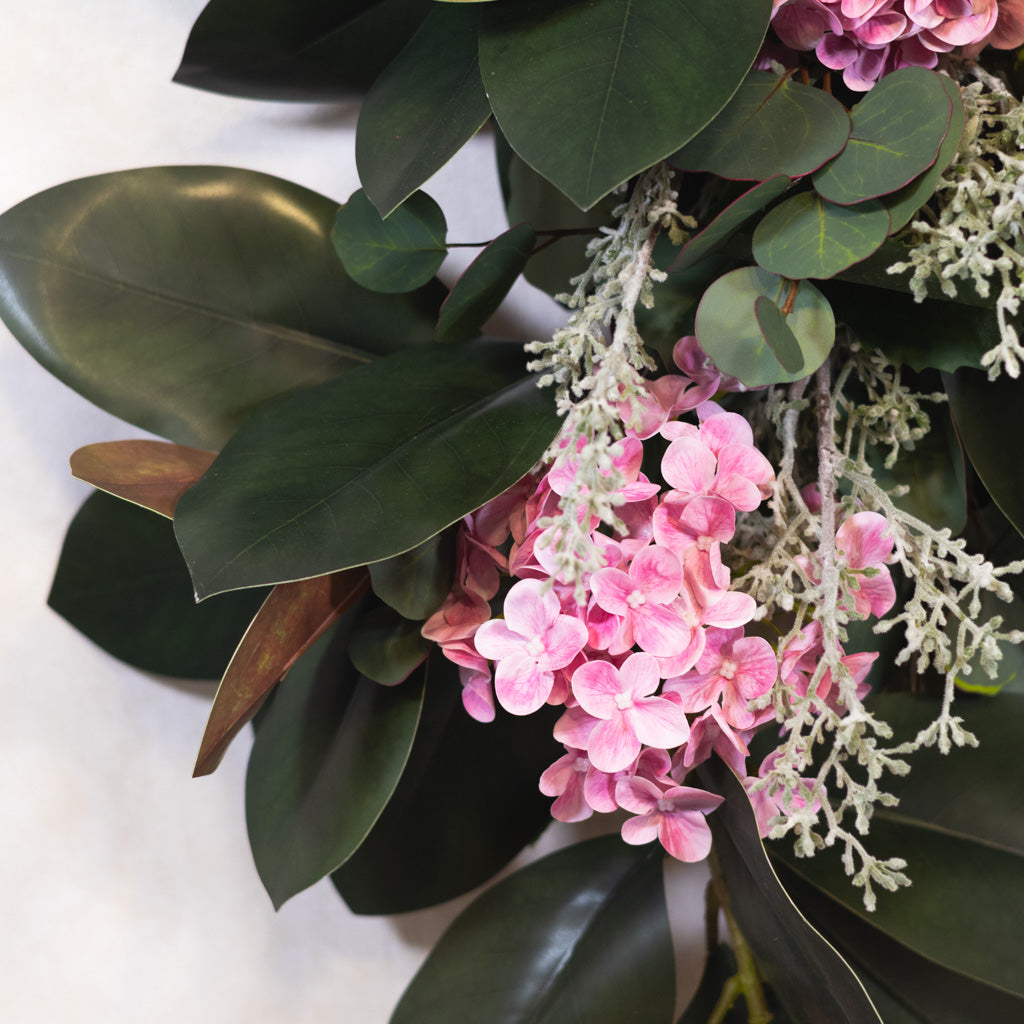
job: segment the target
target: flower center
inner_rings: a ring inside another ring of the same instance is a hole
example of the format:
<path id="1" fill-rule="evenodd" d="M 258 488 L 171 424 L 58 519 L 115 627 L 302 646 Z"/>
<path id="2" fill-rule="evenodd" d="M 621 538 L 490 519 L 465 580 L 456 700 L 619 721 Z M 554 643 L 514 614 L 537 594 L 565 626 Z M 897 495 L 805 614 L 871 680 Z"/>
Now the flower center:
<path id="1" fill-rule="evenodd" d="M 535 659 L 545 652 L 544 644 L 542 639 L 535 637 L 526 644 L 525 649 L 525 653 L 530 657 Z"/>
<path id="2" fill-rule="evenodd" d="M 729 680 L 733 680 L 738 667 L 737 663 L 728 658 L 724 658 L 717 674 L 722 678 Z"/>
<path id="3" fill-rule="evenodd" d="M 627 601 L 628 605 L 633 608 L 646 604 L 646 597 L 641 591 L 634 591 L 629 594 Z"/>
<path id="4" fill-rule="evenodd" d="M 634 702 L 631 694 L 625 693 L 620 693 L 614 697 L 615 704 L 618 709 L 623 711 L 633 706 Z"/>

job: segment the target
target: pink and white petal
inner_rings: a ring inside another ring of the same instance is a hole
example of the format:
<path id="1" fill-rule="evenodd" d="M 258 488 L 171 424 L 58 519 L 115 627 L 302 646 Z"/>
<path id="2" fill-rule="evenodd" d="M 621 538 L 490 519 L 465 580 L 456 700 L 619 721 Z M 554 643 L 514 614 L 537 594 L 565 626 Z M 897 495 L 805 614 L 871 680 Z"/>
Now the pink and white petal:
<path id="1" fill-rule="evenodd" d="M 588 747 L 588 756 L 594 766 L 601 771 L 614 772 L 623 770 L 630 766 L 640 752 L 641 744 L 626 717 L 619 712 L 612 718 L 599 722 L 590 735 Z"/>
<path id="2" fill-rule="evenodd" d="M 477 630 L 473 638 L 477 650 L 483 657 L 495 661 L 521 654 L 526 644 L 524 637 L 510 629 L 504 620 L 494 619 L 482 624 Z"/>
<path id="3" fill-rule="evenodd" d="M 573 673 L 571 684 L 573 693 L 585 711 L 598 718 L 606 719 L 618 713 L 617 698 L 621 697 L 625 691 L 618 669 L 608 661 L 596 660 L 585 663 Z"/>
<path id="4" fill-rule="evenodd" d="M 544 649 L 537 657 L 538 665 L 545 670 L 553 670 L 565 667 L 579 654 L 587 643 L 588 633 L 587 625 L 579 619 L 569 615 L 559 614 L 542 638 Z"/>
<path id="5" fill-rule="evenodd" d="M 462 686 L 462 700 L 465 710 L 474 720 L 484 723 L 492 722 L 495 717 L 495 703 L 490 671 L 483 673 L 471 668 L 460 666 L 459 673 Z"/>
<path id="6" fill-rule="evenodd" d="M 557 596 L 541 580 L 520 580 L 509 590 L 504 602 L 504 618 L 510 630 L 529 640 L 544 633 L 555 620 L 561 611 Z"/>
<path id="7" fill-rule="evenodd" d="M 895 587 L 889 569 L 882 565 L 877 575 L 869 577 L 865 576 L 859 579 L 860 588 L 855 597 L 856 610 L 861 614 L 872 614 L 878 617 L 885 615 L 895 604 L 896 596 Z"/>
<path id="8" fill-rule="evenodd" d="M 732 591 L 723 591 L 716 599 L 713 594 L 708 594 L 709 603 L 704 607 L 703 620 L 706 625 L 717 627 L 736 627 L 744 625 L 752 620 L 756 612 L 756 601 L 748 594 Z"/>
<path id="9" fill-rule="evenodd" d="M 667 680 L 663 688 L 663 692 L 670 692 L 678 694 L 682 709 L 689 713 L 703 712 L 714 704 L 723 690 L 724 680 L 714 672 L 679 677 Z"/>
<path id="10" fill-rule="evenodd" d="M 648 653 L 640 652 L 630 655 L 623 663 L 619 670 L 619 682 L 623 692 L 635 700 L 653 694 L 661 682 L 656 659 Z"/>
<path id="11" fill-rule="evenodd" d="M 586 713 L 581 707 L 576 706 L 568 708 L 557 721 L 553 728 L 553 737 L 566 746 L 586 751 L 589 744 L 590 735 L 600 720 Z"/>
<path id="12" fill-rule="evenodd" d="M 713 483 L 716 467 L 715 455 L 703 440 L 690 437 L 682 437 L 670 443 L 661 463 L 662 476 L 671 487 L 688 494 L 704 493 Z"/>
<path id="13" fill-rule="evenodd" d="M 652 780 L 634 775 L 623 777 L 618 781 L 615 790 L 615 799 L 618 806 L 634 814 L 644 814 L 657 810 L 659 801 L 665 789 Z"/>
<path id="14" fill-rule="evenodd" d="M 691 534 L 698 548 L 708 550 L 713 542 L 729 542 L 735 533 L 735 509 L 731 503 L 719 497 L 699 496 L 691 500 L 683 510 L 680 520 L 681 528 Z"/>
<path id="15" fill-rule="evenodd" d="M 775 473 L 769 461 L 758 449 L 748 446 L 736 444 L 724 445 L 718 454 L 718 477 L 736 475 L 743 476 L 759 487 L 770 484 L 775 479 Z"/>
<path id="16" fill-rule="evenodd" d="M 615 798 L 615 794 L 617 783 L 623 776 L 622 772 L 612 773 L 602 772 L 592 766 L 584 783 L 584 796 L 589 806 L 599 813 L 614 813 L 619 806 Z"/>
<path id="17" fill-rule="evenodd" d="M 614 568 L 604 568 L 592 574 L 591 581 L 591 589 L 596 603 L 606 611 L 619 615 L 627 615 L 631 609 L 629 599 L 639 588 L 637 583 L 630 574 Z"/>
<path id="18" fill-rule="evenodd" d="M 495 690 L 498 701 L 510 713 L 521 716 L 533 713 L 546 703 L 553 686 L 553 672 L 541 670 L 534 659 L 521 655 L 514 655 L 497 661 L 495 672 Z"/>
<path id="19" fill-rule="evenodd" d="M 775 683 L 778 673 L 778 664 L 775 652 L 770 643 L 762 637 L 752 636 L 735 640 L 731 646 L 731 656 L 738 666 L 734 679 L 734 683 L 743 696 L 749 700 L 767 693 Z"/>
<path id="20" fill-rule="evenodd" d="M 627 819 L 621 826 L 621 838 L 630 845 L 644 845 L 658 838 L 661 817 L 660 813 L 653 813 Z"/>
<path id="21" fill-rule="evenodd" d="M 836 547 L 851 568 L 860 569 L 872 566 L 879 566 L 891 560 L 894 546 L 894 540 L 889 522 L 879 513 L 867 511 L 856 513 L 845 520 L 836 532 Z"/>
<path id="22" fill-rule="evenodd" d="M 749 448 L 753 447 L 753 437 L 752 428 L 745 418 L 738 414 L 724 411 L 715 403 L 706 403 L 699 411 L 702 421 L 700 428 L 700 437 L 719 458 L 723 448 L 730 445 L 737 445 Z"/>
<path id="23" fill-rule="evenodd" d="M 631 709 L 627 709 L 624 713 L 641 743 L 658 748 L 673 748 L 687 741 L 690 733 L 689 723 L 684 712 L 674 701 L 659 697 L 650 697 L 644 699 Z"/>
<path id="24" fill-rule="evenodd" d="M 674 656 L 658 658 L 659 672 L 662 678 L 668 679 L 682 675 L 692 669 L 703 653 L 705 646 L 705 631 L 699 627 L 694 627 L 689 645 Z"/>
<path id="25" fill-rule="evenodd" d="M 747 478 L 737 474 L 721 475 L 717 477 L 711 492 L 726 500 L 738 510 L 743 511 L 753 511 L 759 506 L 762 500 L 760 489 L 751 481 Z"/>
<path id="26" fill-rule="evenodd" d="M 700 861 L 706 858 L 711 848 L 712 838 L 710 829 L 702 813 L 695 811 L 678 811 L 676 812 L 662 812 L 658 828 L 658 837 L 662 845 L 671 856 L 680 861 L 691 863 Z"/>
<path id="27" fill-rule="evenodd" d="M 667 547 L 655 544 L 643 549 L 636 554 L 630 566 L 629 575 L 642 592 L 647 601 L 657 604 L 666 604 L 674 599 L 678 594 L 683 581 L 683 569 L 677 556 Z"/>
<path id="28" fill-rule="evenodd" d="M 670 606 L 646 605 L 638 608 L 634 611 L 632 619 L 634 638 L 645 653 L 661 658 L 669 658 L 690 650 L 693 638 L 694 628 Z"/>

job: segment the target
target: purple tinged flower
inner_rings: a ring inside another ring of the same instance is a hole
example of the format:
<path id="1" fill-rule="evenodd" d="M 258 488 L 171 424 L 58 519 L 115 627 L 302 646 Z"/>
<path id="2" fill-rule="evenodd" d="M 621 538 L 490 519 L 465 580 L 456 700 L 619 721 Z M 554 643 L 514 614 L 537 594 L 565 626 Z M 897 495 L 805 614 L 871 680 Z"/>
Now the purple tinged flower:
<path id="1" fill-rule="evenodd" d="M 554 682 L 554 670 L 566 667 L 580 652 L 587 642 L 587 628 L 579 619 L 562 613 L 558 596 L 540 580 L 522 580 L 511 587 L 504 604 L 505 620 L 491 620 L 480 626 L 473 638 L 477 651 L 486 658 L 495 661 L 495 691 L 500 704 L 513 714 L 526 715 L 538 710 L 550 696 Z"/>
<path id="2" fill-rule="evenodd" d="M 668 853 L 680 861 L 695 862 L 706 858 L 711 846 L 711 833 L 704 816 L 716 809 L 723 801 L 723 797 L 690 787 L 676 786 L 663 789 L 647 779 L 633 777 L 621 780 L 616 786 L 616 799 L 620 806 L 636 815 L 623 823 L 621 831 L 623 840 L 633 845 L 641 845 L 658 838 Z"/>

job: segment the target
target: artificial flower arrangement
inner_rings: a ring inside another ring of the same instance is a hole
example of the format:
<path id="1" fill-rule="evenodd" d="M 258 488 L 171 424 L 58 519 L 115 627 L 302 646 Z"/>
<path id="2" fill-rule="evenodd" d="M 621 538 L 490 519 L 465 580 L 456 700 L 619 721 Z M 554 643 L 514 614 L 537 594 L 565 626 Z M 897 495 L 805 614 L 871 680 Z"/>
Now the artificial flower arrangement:
<path id="1" fill-rule="evenodd" d="M 45 367 L 96 404 L 168 440 L 87 445 L 72 456 L 72 471 L 97 487 L 69 529 L 50 604 L 114 655 L 168 675 L 220 678 L 195 773 L 212 772 L 234 735 L 254 724 L 245 806 L 256 868 L 275 906 L 327 875 L 356 913 L 396 913 L 445 901 L 493 877 L 550 822 L 613 814 L 617 833 L 573 845 L 499 881 L 457 918 L 408 988 L 391 1021 L 673 1021 L 674 965 L 662 875 L 665 859 L 712 861 L 705 978 L 679 1021 L 930 1022 L 1024 1019 L 1019 758 L 1024 502 L 1014 453 L 1024 287 L 1024 80 L 1015 52 L 1024 42 L 1024 6 L 1017 0 L 648 0 L 641 11 L 627 0 L 359 0 L 330 4 L 212 0 L 195 25 L 176 79 L 196 87 L 272 100 L 364 97 L 355 146 L 363 188 L 342 205 L 270 176 L 224 167 L 151 168 L 68 182 L 0 215 L 0 308 L 13 333 Z M 419 187 L 485 125 L 492 134 L 509 221 L 449 291 L 434 277 L 450 246 L 443 212 Z M 480 333 L 520 274 L 562 302 L 567 323 L 548 340 L 495 341 Z M 148 594 L 146 642 L 90 590 L 114 548 L 125 588 L 139 590 L 153 565 L 173 566 L 181 586 Z"/>

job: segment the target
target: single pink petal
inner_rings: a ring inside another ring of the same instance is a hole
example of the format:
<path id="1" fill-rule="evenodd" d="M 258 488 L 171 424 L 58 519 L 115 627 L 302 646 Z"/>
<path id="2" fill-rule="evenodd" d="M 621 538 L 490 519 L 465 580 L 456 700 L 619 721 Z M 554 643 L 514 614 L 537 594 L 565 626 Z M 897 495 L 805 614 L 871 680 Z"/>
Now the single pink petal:
<path id="1" fill-rule="evenodd" d="M 622 691 L 627 694 L 635 700 L 653 694 L 660 684 L 660 678 L 657 662 L 650 654 L 640 652 L 630 655 L 623 663 L 619 670 L 619 679 Z"/>
<path id="2" fill-rule="evenodd" d="M 756 612 L 756 601 L 750 595 L 732 591 L 724 591 L 716 597 L 708 595 L 709 603 L 705 605 L 703 613 L 704 624 L 717 627 L 736 627 L 744 625 L 752 620 Z"/>
<path id="3" fill-rule="evenodd" d="M 586 750 L 589 743 L 589 736 L 600 720 L 588 714 L 579 706 L 568 708 L 554 725 L 553 730 L 554 739 L 568 747 Z"/>
<path id="4" fill-rule="evenodd" d="M 660 815 L 650 814 L 627 819 L 621 826 L 621 838 L 630 845 L 643 845 L 652 841 L 659 836 Z"/>
<path id="5" fill-rule="evenodd" d="M 701 415 L 700 437 L 719 458 L 721 450 L 728 445 L 739 445 L 749 448 L 753 447 L 753 435 L 751 426 L 746 419 L 738 414 L 722 410 L 714 403 L 709 402 L 702 406 Z"/>
<path id="6" fill-rule="evenodd" d="M 851 568 L 862 569 L 871 566 L 880 566 L 891 559 L 894 546 L 894 541 L 890 525 L 883 515 L 868 511 L 855 513 L 842 523 L 836 533 L 836 547 Z"/>
<path id="7" fill-rule="evenodd" d="M 854 594 L 855 608 L 859 615 L 873 615 L 880 617 L 886 614 L 895 604 L 896 596 L 895 587 L 889 569 L 883 565 L 876 576 L 863 576 L 859 578 L 859 590 Z"/>
<path id="8" fill-rule="evenodd" d="M 505 620 L 495 619 L 484 623 L 477 629 L 473 639 L 479 653 L 486 658 L 495 661 L 521 654 L 526 645 L 526 640 L 519 634 L 510 630 Z"/>
<path id="9" fill-rule="evenodd" d="M 635 776 L 630 776 L 620 780 L 616 786 L 615 796 L 618 806 L 635 814 L 643 814 L 656 810 L 664 790 L 652 780 Z"/>
<path id="10" fill-rule="evenodd" d="M 670 486 L 686 494 L 703 494 L 713 483 L 716 466 L 715 454 L 704 441 L 690 437 L 682 437 L 671 442 L 663 457 L 661 467 L 663 477 Z"/>
<path id="11" fill-rule="evenodd" d="M 544 586 L 543 582 L 536 580 L 523 580 L 518 582 L 509 590 L 504 602 L 504 615 L 508 628 L 529 640 L 539 636 L 545 632 L 555 620 L 561 611 L 558 599 L 551 589 Z"/>
<path id="12" fill-rule="evenodd" d="M 513 655 L 497 661 L 495 671 L 495 693 L 500 704 L 511 713 L 517 715 L 529 715 L 545 704 L 553 686 L 553 672 L 541 670 L 532 658 L 522 655 Z"/>
<path id="13" fill-rule="evenodd" d="M 685 714 L 677 704 L 662 697 L 649 697 L 637 703 L 635 707 L 626 711 L 625 715 L 641 743 L 657 748 L 673 748 L 687 741 L 690 733 L 690 728 Z"/>
<path id="14" fill-rule="evenodd" d="M 591 576 L 591 587 L 595 602 L 606 611 L 619 615 L 627 615 L 632 609 L 630 598 L 634 592 L 639 590 L 638 584 L 629 574 L 618 569 L 608 568 L 599 570 Z"/>
<path id="15" fill-rule="evenodd" d="M 645 653 L 661 658 L 673 657 L 691 649 L 695 629 L 670 606 L 647 605 L 633 611 L 632 626 L 635 639 Z"/>
<path id="16" fill-rule="evenodd" d="M 609 719 L 599 722 L 591 734 L 587 750 L 592 764 L 601 771 L 614 772 L 624 769 L 633 762 L 640 752 L 641 744 L 635 733 L 623 714 L 620 713 Z"/>
<path id="17" fill-rule="evenodd" d="M 572 677 L 571 686 L 576 698 L 587 713 L 606 720 L 619 711 L 617 699 L 624 695 L 624 688 L 620 679 L 619 671 L 611 663 L 601 660 L 587 662 L 576 670 Z"/>
<path id="18" fill-rule="evenodd" d="M 552 670 L 565 667 L 577 656 L 586 644 L 588 635 L 587 626 L 580 620 L 568 615 L 560 614 L 555 620 L 542 638 L 544 647 L 543 651 L 536 655 L 538 665 L 545 670 Z"/>
<path id="19" fill-rule="evenodd" d="M 858 38 L 863 41 L 865 45 L 873 48 L 885 46 L 897 39 L 905 30 L 907 26 L 907 19 L 900 13 L 893 11 L 878 15 L 856 28 L 855 32 Z"/>
<path id="20" fill-rule="evenodd" d="M 711 831 L 703 815 L 697 811 L 681 811 L 673 813 L 663 813 L 659 822 L 658 837 L 662 845 L 671 856 L 678 860 L 689 863 L 701 861 L 708 856 L 712 843 Z"/>
<path id="21" fill-rule="evenodd" d="M 658 545 L 653 545 L 638 551 L 630 566 L 629 575 L 637 587 L 642 591 L 645 601 L 665 605 L 678 595 L 683 579 L 683 570 L 678 558 L 669 548 Z"/>

